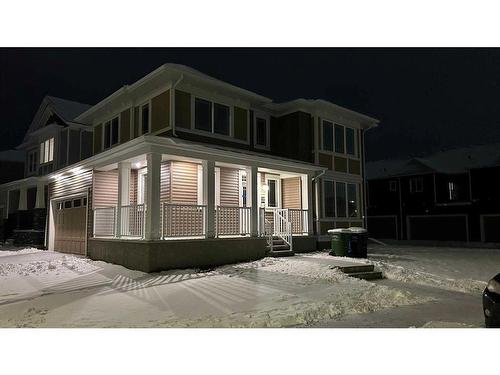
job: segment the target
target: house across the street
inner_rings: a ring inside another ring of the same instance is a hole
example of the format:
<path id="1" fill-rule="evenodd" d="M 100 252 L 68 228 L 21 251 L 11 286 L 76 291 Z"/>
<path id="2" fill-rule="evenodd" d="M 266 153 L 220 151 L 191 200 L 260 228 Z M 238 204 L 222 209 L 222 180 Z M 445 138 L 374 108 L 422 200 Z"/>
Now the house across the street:
<path id="1" fill-rule="evenodd" d="M 44 246 L 50 250 L 79 254 L 145 271 L 191 267 L 205 267 L 260 258 L 266 255 L 290 255 L 296 252 L 313 250 L 325 243 L 327 230 L 336 227 L 365 226 L 364 151 L 364 131 L 379 124 L 375 119 L 323 100 L 298 99 L 283 103 L 275 103 L 268 98 L 219 80 L 182 65 L 165 64 L 133 84 L 124 86 L 93 106 L 52 97 L 44 99 L 19 149 L 25 152 L 24 178 L 0 185 L 0 203 L 3 219 L 11 224 L 11 232 L 5 235 L 16 243 Z"/>
<path id="2" fill-rule="evenodd" d="M 446 241 L 476 241 L 500 243 L 500 200 L 498 192 L 500 188 L 500 143 L 493 143 L 446 150 L 424 157 L 418 157 L 406 160 L 386 160 L 370 162 L 366 165 L 368 185 L 368 229 L 372 237 L 384 239 Z"/>

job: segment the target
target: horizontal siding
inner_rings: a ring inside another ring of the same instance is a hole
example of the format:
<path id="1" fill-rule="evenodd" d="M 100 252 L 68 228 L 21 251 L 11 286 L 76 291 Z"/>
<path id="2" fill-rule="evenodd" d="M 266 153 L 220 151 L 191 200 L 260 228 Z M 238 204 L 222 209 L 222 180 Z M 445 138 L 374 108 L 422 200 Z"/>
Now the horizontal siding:
<path id="1" fill-rule="evenodd" d="M 86 192 L 88 188 L 92 187 L 92 171 L 87 171 L 82 173 L 57 180 L 53 182 L 49 183 L 49 199 L 60 198 L 75 194 Z"/>
<path id="2" fill-rule="evenodd" d="M 283 208 L 301 208 L 301 181 L 300 177 L 294 177 L 292 178 L 286 178 L 281 180 L 282 190 L 282 204 Z"/>
<path id="3" fill-rule="evenodd" d="M 170 177 L 171 169 L 171 161 L 161 162 L 160 179 L 160 202 L 170 202 L 171 198 L 171 181 Z"/>
<path id="4" fill-rule="evenodd" d="M 94 172 L 93 190 L 94 192 L 93 197 L 94 199 L 93 204 L 93 208 L 97 208 L 108 207 L 117 205 L 118 189 L 118 173 L 117 170 L 102 172 Z"/>
<path id="5" fill-rule="evenodd" d="M 171 161 L 171 203 L 197 204 L 198 200 L 198 165 L 194 163 Z"/>
<path id="6" fill-rule="evenodd" d="M 220 206 L 239 206 L 239 173 L 238 169 L 228 168 L 220 168 Z"/>

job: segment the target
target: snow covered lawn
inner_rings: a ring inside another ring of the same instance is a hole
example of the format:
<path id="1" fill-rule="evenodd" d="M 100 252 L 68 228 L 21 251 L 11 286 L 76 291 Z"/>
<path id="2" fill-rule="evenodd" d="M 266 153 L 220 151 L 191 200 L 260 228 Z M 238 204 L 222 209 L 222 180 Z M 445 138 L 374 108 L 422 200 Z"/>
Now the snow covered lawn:
<path id="1" fill-rule="evenodd" d="M 429 302 L 429 298 L 415 295 L 392 287 L 350 278 L 332 268 L 324 254 L 283 258 L 266 258 L 259 261 L 219 267 L 210 271 L 190 270 L 176 270 L 153 274 L 148 274 L 108 263 L 92 261 L 81 257 L 33 249 L 24 249 L 18 252 L 0 250 L 0 327 L 280 327 L 311 324 L 326 320 L 338 319 L 347 314 L 369 312 L 399 306 Z"/>

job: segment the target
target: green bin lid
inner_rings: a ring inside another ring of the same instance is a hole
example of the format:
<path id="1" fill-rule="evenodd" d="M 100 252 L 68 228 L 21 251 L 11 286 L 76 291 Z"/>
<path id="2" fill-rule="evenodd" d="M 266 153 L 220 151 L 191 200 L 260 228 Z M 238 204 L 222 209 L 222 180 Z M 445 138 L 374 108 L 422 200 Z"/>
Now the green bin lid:
<path id="1" fill-rule="evenodd" d="M 349 229 L 345 228 L 335 228 L 337 229 L 332 229 L 328 230 L 328 234 L 347 233 L 351 233 L 351 231 Z"/>
<path id="2" fill-rule="evenodd" d="M 363 228 L 359 227 L 349 227 L 351 228 L 347 228 L 353 233 L 367 233 L 367 230 Z"/>

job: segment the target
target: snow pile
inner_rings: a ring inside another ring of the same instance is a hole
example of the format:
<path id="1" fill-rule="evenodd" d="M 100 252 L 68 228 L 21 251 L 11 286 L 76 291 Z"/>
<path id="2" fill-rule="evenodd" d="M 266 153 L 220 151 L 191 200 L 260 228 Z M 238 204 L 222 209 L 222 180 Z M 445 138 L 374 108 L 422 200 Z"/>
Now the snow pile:
<path id="1" fill-rule="evenodd" d="M 0 257 L 5 256 L 19 255 L 28 254 L 32 254 L 34 253 L 41 252 L 44 251 L 36 248 L 24 248 L 17 250 L 4 250 L 1 246 L 0 249 Z M 13 247 L 9 248 L 12 249 L 12 248 Z"/>
<path id="2" fill-rule="evenodd" d="M 422 303 L 430 301 L 430 298 L 416 297 L 407 292 L 397 290 L 384 286 L 379 286 L 366 282 L 363 288 L 353 288 L 347 285 L 338 289 L 324 298 L 306 300 L 293 296 L 284 295 L 275 299 L 272 303 L 255 311 L 242 313 L 234 313 L 223 316 L 209 316 L 197 319 L 187 320 L 172 319 L 162 322 L 157 326 L 164 327 L 200 327 L 263 328 L 270 327 L 274 328 L 307 325 L 330 320 L 338 320 L 348 314 L 370 312 L 397 306 Z M 292 298 L 298 299 L 295 303 Z"/>
<path id="3" fill-rule="evenodd" d="M 448 290 L 469 293 L 480 293 L 483 291 L 487 284 L 486 282 L 470 279 L 456 279 L 443 277 L 422 271 L 412 269 L 380 261 L 373 261 L 374 265 L 380 269 L 388 279 L 412 283 L 440 288 Z"/>
<path id="4" fill-rule="evenodd" d="M 0 277 L 4 277 L 16 275 L 19 276 L 36 276 L 51 273 L 59 274 L 60 273 L 69 272 L 84 273 L 93 271 L 99 268 L 89 259 L 72 256 L 68 256 L 64 255 L 61 259 L 32 261 L 23 263 L 0 263 Z"/>

